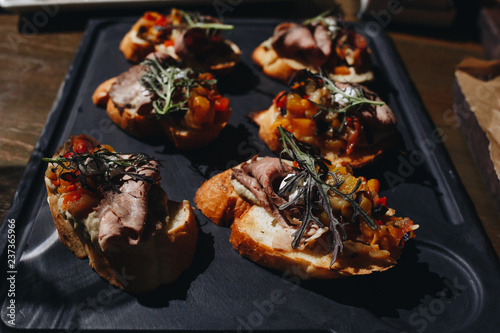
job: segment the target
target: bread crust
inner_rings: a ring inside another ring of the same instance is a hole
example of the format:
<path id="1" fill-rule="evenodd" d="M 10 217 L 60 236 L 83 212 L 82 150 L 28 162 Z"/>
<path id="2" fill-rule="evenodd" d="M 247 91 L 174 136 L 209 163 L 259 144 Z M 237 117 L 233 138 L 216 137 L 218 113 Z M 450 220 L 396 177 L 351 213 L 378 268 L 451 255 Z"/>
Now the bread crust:
<path id="1" fill-rule="evenodd" d="M 146 226 L 156 223 L 156 219 L 164 221 L 162 229 L 147 235 L 136 245 L 130 245 L 124 248 L 120 253 L 111 255 L 103 253 L 91 240 L 85 228 L 79 223 L 74 224 L 63 216 L 59 211 L 58 201 L 61 196 L 48 178 L 45 179 L 48 195 L 47 199 L 60 241 L 78 257 L 82 259 L 88 257 L 90 266 L 103 278 L 113 285 L 128 292 L 135 293 L 143 293 L 151 291 L 160 285 L 170 283 L 176 280 L 182 272 L 190 266 L 195 252 L 198 234 L 198 228 L 193 210 L 188 201 L 178 202 L 168 200 L 167 195 L 159 185 L 153 185 L 149 191 L 148 206 L 148 218 Z M 57 157 L 62 150 L 62 146 L 53 157 Z"/>
<path id="2" fill-rule="evenodd" d="M 397 134 L 395 131 L 392 131 L 369 146 L 358 147 L 348 155 L 344 155 L 338 156 L 336 152 L 323 147 L 321 151 L 324 157 L 329 160 L 334 164 L 339 162 L 348 164 L 354 168 L 359 168 L 367 165 L 371 163 L 381 156 L 388 149 L 395 146 Z M 276 117 L 279 113 L 276 106 L 273 104 L 269 109 L 258 112 L 255 112 L 250 115 L 251 119 L 259 126 L 259 136 L 269 147 L 272 151 L 276 151 L 281 148 L 281 144 L 279 140 L 279 135 L 277 128 L 273 127 Z"/>
<path id="3" fill-rule="evenodd" d="M 265 47 L 262 44 L 256 47 L 252 53 L 252 59 L 262 70 L 266 75 L 285 82 L 288 82 L 298 70 L 306 69 L 312 72 L 316 73 L 317 69 L 293 59 L 280 57 L 274 49 Z M 352 72 L 348 75 L 344 75 L 332 73 L 328 73 L 328 76 L 335 81 L 355 83 L 360 83 L 373 80 L 374 76 L 372 71 L 368 71 L 363 73 L 358 73 Z"/>
<path id="4" fill-rule="evenodd" d="M 222 226 L 229 226 L 234 219 L 238 218 L 253 205 L 237 194 L 230 182 L 231 168 L 215 176 L 209 180 L 203 183 L 196 193 L 195 198 L 195 202 L 197 206 L 203 213 L 207 217 L 216 224 Z"/>
<path id="5" fill-rule="evenodd" d="M 58 202 L 60 196 L 57 193 L 50 185 L 50 181 L 45 177 L 46 186 L 48 194 L 47 201 L 49 205 L 49 208 L 55 224 L 59 239 L 68 249 L 74 253 L 77 257 L 82 259 L 87 257 L 87 255 L 83 241 L 83 234 L 81 234 L 81 230 L 78 234 L 77 231 L 73 226 L 71 222 L 67 220 L 59 213 Z"/>
<path id="6" fill-rule="evenodd" d="M 117 107 L 115 103 L 109 98 L 106 105 L 106 111 L 111 120 L 126 132 L 138 138 L 144 139 L 146 138 L 162 136 L 163 132 L 158 120 L 152 116 L 139 115 L 134 109 L 125 108 L 121 109 Z"/>
<path id="7" fill-rule="evenodd" d="M 148 42 L 149 41 L 142 40 L 136 37 L 139 22 L 137 22 L 128 33 L 124 36 L 119 45 L 119 49 L 124 55 L 127 60 L 137 63 L 145 59 L 147 55 L 155 50 L 154 45 Z"/>
<path id="8" fill-rule="evenodd" d="M 206 181 L 196 192 L 195 201 L 197 206 L 205 216 L 218 225 L 231 227 L 230 241 L 234 248 L 243 256 L 261 265 L 272 268 L 303 279 L 331 279 L 344 277 L 352 275 L 363 275 L 378 271 L 384 271 L 394 266 L 400 255 L 400 248 L 395 248 L 390 251 L 380 249 L 377 245 L 370 245 L 347 240 L 344 244 L 344 249 L 330 269 L 331 256 L 323 248 L 319 249 L 307 248 L 303 250 L 281 249 L 271 246 L 269 240 L 279 228 L 279 223 L 274 227 L 270 227 L 274 219 L 263 207 L 255 205 L 239 195 L 231 184 L 230 180 L 232 169 L 223 172 Z"/>

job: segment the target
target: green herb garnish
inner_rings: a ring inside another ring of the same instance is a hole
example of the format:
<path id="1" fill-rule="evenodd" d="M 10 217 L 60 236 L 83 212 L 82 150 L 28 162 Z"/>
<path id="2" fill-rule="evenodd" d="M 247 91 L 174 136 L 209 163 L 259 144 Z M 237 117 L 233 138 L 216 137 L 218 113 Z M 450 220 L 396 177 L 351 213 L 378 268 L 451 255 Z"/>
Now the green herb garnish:
<path id="1" fill-rule="evenodd" d="M 280 126 L 278 130 L 281 136 L 280 140 L 283 142 L 283 149 L 281 155 L 286 154 L 292 159 L 298 163 L 297 173 L 286 180 L 286 184 L 278 193 L 278 195 L 283 195 L 291 190 L 297 184 L 305 184 L 298 187 L 298 195 L 292 200 L 285 204 L 280 206 L 279 209 L 283 210 L 292 205 L 297 203 L 300 198 L 304 201 L 305 211 L 300 220 L 302 224 L 293 234 L 292 248 L 297 248 L 308 227 L 311 223 L 315 223 L 321 228 L 325 227 L 318 217 L 319 208 L 317 202 L 327 215 L 329 220 L 328 227 L 330 232 L 328 238 L 333 251 L 330 265 L 332 266 L 336 260 L 338 253 L 342 251 L 343 247 L 343 241 L 346 237 L 342 222 L 334 216 L 330 203 L 328 193 L 332 192 L 348 202 L 352 206 L 354 211 L 352 219 L 353 224 L 359 215 L 367 224 L 371 229 L 376 230 L 377 225 L 373 218 L 366 213 L 360 206 L 354 197 L 361 184 L 361 179 L 358 179 L 357 184 L 351 192 L 347 193 L 343 193 L 339 189 L 343 182 L 339 180 L 336 174 L 328 169 L 328 161 L 299 147 L 300 144 L 291 133 L 287 131 Z M 328 176 L 332 177 L 327 180 Z M 319 196 L 319 200 L 315 199 Z"/>
<path id="2" fill-rule="evenodd" d="M 161 165 L 159 162 L 151 163 L 156 159 L 145 154 L 139 153 L 127 154 L 112 152 L 104 148 L 100 148 L 92 153 L 75 153 L 72 146 L 70 150 L 71 156 L 66 157 L 46 158 L 42 158 L 43 161 L 58 165 L 63 169 L 59 174 L 59 178 L 66 180 L 76 179 L 81 183 L 84 188 L 95 191 L 96 190 L 88 185 L 86 181 L 86 176 L 89 175 L 97 177 L 99 185 L 110 186 L 114 192 L 120 193 L 120 191 L 112 180 L 118 176 L 127 176 L 136 181 L 141 181 L 153 184 L 158 180 L 138 173 L 140 167 L 143 170 L 148 169 L 158 171 Z M 127 158 L 122 156 L 128 156 Z"/>
<path id="3" fill-rule="evenodd" d="M 141 64 L 147 67 L 146 73 L 139 79 L 140 84 L 149 91 L 155 94 L 157 98 L 151 103 L 157 116 L 162 116 L 172 112 L 183 111 L 188 110 L 187 104 L 190 93 L 190 89 L 202 84 L 200 80 L 196 78 L 196 73 L 190 68 L 182 69 L 174 65 L 166 66 L 162 65 L 156 58 L 151 59 L 147 59 Z M 216 79 L 203 81 L 203 85 L 212 85 L 216 83 Z M 177 101 L 174 102 L 174 96 L 178 93 L 182 96 L 176 96 Z"/>
<path id="4" fill-rule="evenodd" d="M 234 25 L 230 25 L 221 23 L 214 23 L 216 22 L 208 23 L 202 22 L 199 15 L 181 10 L 180 12 L 187 23 L 189 28 L 199 28 L 203 29 L 222 30 L 232 30 L 234 29 Z"/>
<path id="5" fill-rule="evenodd" d="M 322 21 L 326 16 L 331 15 L 329 14 L 333 11 L 330 9 L 327 10 L 312 18 L 310 18 L 302 22 L 303 25 L 308 25 L 316 21 Z"/>

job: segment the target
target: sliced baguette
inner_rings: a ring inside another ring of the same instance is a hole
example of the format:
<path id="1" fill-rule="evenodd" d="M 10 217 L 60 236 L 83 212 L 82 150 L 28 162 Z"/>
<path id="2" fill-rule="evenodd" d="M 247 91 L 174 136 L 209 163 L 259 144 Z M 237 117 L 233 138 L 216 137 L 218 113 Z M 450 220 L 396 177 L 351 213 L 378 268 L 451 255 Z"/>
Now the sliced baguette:
<path id="1" fill-rule="evenodd" d="M 135 293 L 144 293 L 153 290 L 162 284 L 170 283 L 176 280 L 182 272 L 190 266 L 195 252 L 198 234 L 198 228 L 192 208 L 188 201 L 178 202 L 169 200 L 164 190 L 158 185 L 152 185 L 148 194 L 148 217 L 145 223 L 145 230 L 140 242 L 136 245 L 129 245 L 123 248 L 121 252 L 110 254 L 103 253 L 98 244 L 92 242 L 88 231 L 83 224 L 66 218 L 61 214 L 58 203 L 61 195 L 46 176 L 45 181 L 48 194 L 47 199 L 60 241 L 78 257 L 82 259 L 88 257 L 90 266 L 103 278 L 111 284 L 128 292 Z M 161 230 L 151 231 L 158 221 L 162 222 Z M 58 156 L 63 150 L 64 144 L 53 157 Z"/>
<path id="2" fill-rule="evenodd" d="M 330 267 L 331 254 L 318 244 L 313 248 L 307 247 L 302 250 L 293 250 L 290 245 L 287 249 L 273 244 L 273 239 L 276 234 L 282 232 L 284 228 L 277 222 L 275 218 L 262 207 L 254 204 L 237 193 L 230 181 L 232 170 L 230 169 L 215 176 L 203 183 L 196 193 L 195 200 L 198 209 L 208 218 L 217 225 L 231 227 L 230 241 L 234 248 L 243 256 L 261 265 L 275 269 L 298 277 L 302 279 L 326 279 L 339 278 L 354 275 L 363 275 L 386 270 L 394 266 L 401 253 L 401 249 L 397 247 L 391 247 L 390 251 L 381 249 L 377 244 L 370 245 L 349 240 L 344 242 L 343 250 L 332 267 Z M 285 240 L 285 244 L 291 244 L 292 240 L 291 235 L 289 241 Z"/>
<path id="3" fill-rule="evenodd" d="M 110 98 L 109 91 L 117 78 L 112 78 L 103 82 L 97 87 L 92 96 L 93 104 L 106 107 L 106 111 L 111 120 L 126 132 L 138 138 L 143 139 L 161 137 L 165 136 L 178 148 L 182 150 L 190 150 L 202 147 L 213 141 L 220 133 L 224 127 L 228 124 L 232 111 L 230 108 L 227 112 L 218 113 L 212 125 L 208 127 L 204 127 L 197 129 L 184 127 L 167 117 L 163 118 L 159 118 L 152 114 L 141 114 L 134 108 L 121 108 Z"/>

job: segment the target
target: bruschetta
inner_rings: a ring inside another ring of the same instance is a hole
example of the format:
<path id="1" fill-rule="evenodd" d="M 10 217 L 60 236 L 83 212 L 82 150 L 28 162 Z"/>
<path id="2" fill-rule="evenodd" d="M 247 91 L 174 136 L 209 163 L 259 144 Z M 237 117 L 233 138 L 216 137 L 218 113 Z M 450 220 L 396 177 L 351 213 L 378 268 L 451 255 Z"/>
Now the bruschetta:
<path id="1" fill-rule="evenodd" d="M 269 76 L 287 82 L 297 70 L 307 69 L 317 73 L 320 69 L 332 79 L 343 82 L 359 83 L 373 80 L 371 53 L 365 37 L 345 25 L 342 20 L 327 13 L 323 13 L 317 17 L 307 20 L 300 24 L 289 22 L 282 23 L 275 27 L 273 36 L 260 44 L 252 53 L 252 58 L 257 65 L 261 67 L 264 73 Z"/>
<path id="2" fill-rule="evenodd" d="M 336 82 L 323 75 L 312 73 L 306 70 L 301 70 L 295 74 L 288 89 L 279 93 L 274 99 L 269 109 L 252 113 L 251 118 L 259 127 L 259 137 L 274 151 L 280 151 L 282 146 L 279 140 L 278 126 L 281 126 L 294 135 L 299 141 L 320 149 L 325 158 L 333 163 L 342 162 L 349 164 L 355 168 L 363 166 L 373 161 L 396 142 L 396 119 L 390 108 L 374 93 L 365 87 L 355 84 Z"/>
<path id="3" fill-rule="evenodd" d="M 365 274 L 386 270 L 394 266 L 406 241 L 415 236 L 414 231 L 417 227 L 410 218 L 395 217 L 395 211 L 387 206 L 386 197 L 379 197 L 380 183 L 376 180 L 353 176 L 350 167 L 339 164 L 335 165 L 300 148 L 291 134 L 281 129 L 285 147 L 284 152 L 290 160 L 271 157 L 254 158 L 232 169 L 222 172 L 202 184 L 195 197 L 196 205 L 206 217 L 218 225 L 231 226 L 230 242 L 241 255 L 259 264 L 285 272 L 290 272 L 304 279 L 319 278 L 326 279 Z"/>
<path id="4" fill-rule="evenodd" d="M 160 13 L 150 11 L 145 13 L 133 26 L 129 32 L 125 35 L 120 44 L 120 49 L 127 59 L 133 62 L 141 62 L 150 53 L 154 51 L 166 53 L 176 59 L 181 59 L 190 66 L 201 70 L 221 73 L 229 71 L 238 63 L 241 52 L 237 45 L 229 40 L 222 38 L 221 32 L 225 30 L 231 30 L 235 27 L 223 23 L 214 17 L 202 15 L 198 13 L 185 11 L 174 8 L 169 13 L 164 15 Z"/>
<path id="5" fill-rule="evenodd" d="M 44 158 L 49 164 L 45 174 L 45 182 L 48 194 L 48 202 L 60 241 L 79 258 L 88 258 L 90 266 L 103 278 L 113 285 L 129 292 L 140 293 L 151 291 L 160 285 L 175 281 L 183 271 L 189 267 L 195 252 L 198 229 L 191 206 L 188 201 L 178 202 L 171 201 L 160 185 L 160 165 L 155 159 L 144 154 L 123 154 L 115 152 L 110 146 L 100 144 L 92 138 L 85 135 L 73 136 L 59 148 L 52 158 Z"/>
<path id="6" fill-rule="evenodd" d="M 209 72 L 198 72 L 188 67 L 182 67 L 175 59 L 160 53 L 153 53 L 140 65 L 135 65 L 127 71 L 114 78 L 107 80 L 97 87 L 92 97 L 94 104 L 105 106 L 108 116 L 121 128 L 126 132 L 138 138 L 145 138 L 165 136 L 179 149 L 188 150 L 202 147 L 213 141 L 227 124 L 232 111 L 227 98 L 220 95 L 216 86 L 216 80 Z"/>

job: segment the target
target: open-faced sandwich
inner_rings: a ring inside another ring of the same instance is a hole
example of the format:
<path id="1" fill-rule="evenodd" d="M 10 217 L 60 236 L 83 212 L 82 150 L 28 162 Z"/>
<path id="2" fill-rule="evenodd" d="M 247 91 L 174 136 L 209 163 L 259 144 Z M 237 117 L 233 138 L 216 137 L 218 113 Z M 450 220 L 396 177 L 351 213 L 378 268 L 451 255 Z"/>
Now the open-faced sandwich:
<path id="1" fill-rule="evenodd" d="M 130 292 L 137 293 L 148 292 L 163 284 L 173 282 L 191 264 L 196 246 L 198 228 L 189 201 L 178 202 L 170 201 L 160 185 L 160 165 L 155 159 L 144 154 L 121 154 L 85 135 L 71 137 L 64 145 L 60 147 L 52 158 L 44 158 L 49 164 L 45 174 L 45 181 L 48 194 L 48 201 L 60 241 L 80 258 L 88 257 L 90 266 L 102 277 L 115 286 Z"/>
<path id="2" fill-rule="evenodd" d="M 330 78 L 343 82 L 359 83 L 372 80 L 373 76 L 370 50 L 364 37 L 345 25 L 342 20 L 326 12 L 314 18 L 305 21 L 301 24 L 287 22 L 277 25 L 272 36 L 262 43 L 253 51 L 252 58 L 262 69 L 266 75 L 287 82 L 297 70 L 308 69 L 315 72 L 321 70 L 328 74 Z"/>
<path id="3" fill-rule="evenodd" d="M 92 97 L 96 105 L 105 105 L 109 117 L 121 128 L 128 133 L 139 138 L 166 136 L 180 149 L 195 149 L 206 145 L 213 141 L 228 122 L 231 114 L 228 98 L 220 96 L 216 86 L 216 80 L 209 72 L 198 72 L 188 67 L 183 67 L 176 61 L 169 56 L 153 52 L 141 65 L 135 65 L 127 71 L 114 78 L 107 80 L 98 87 Z"/>
<path id="4" fill-rule="evenodd" d="M 238 63 L 241 52 L 237 45 L 221 36 L 221 32 L 225 30 L 232 30 L 234 26 L 225 24 L 213 17 L 185 11 L 173 8 L 166 16 L 156 12 L 147 12 L 134 24 L 132 28 L 123 38 L 120 45 L 120 49 L 128 60 L 135 62 L 141 62 L 150 52 L 157 51 L 166 53 L 177 59 L 181 59 L 191 67 L 214 72 L 224 72 L 230 70 Z"/>
<path id="5" fill-rule="evenodd" d="M 294 135 L 300 141 L 320 149 L 325 158 L 333 163 L 344 162 L 355 168 L 371 162 L 382 154 L 384 150 L 395 143 L 394 137 L 397 133 L 395 125 L 396 121 L 391 109 L 374 93 L 365 87 L 355 84 L 335 82 L 322 75 L 311 73 L 305 69 L 296 73 L 287 90 L 278 94 L 269 109 L 251 114 L 251 118 L 259 125 L 259 137 L 274 151 L 280 151 L 282 145 L 279 139 L 278 127 L 281 126 Z"/>
<path id="6" fill-rule="evenodd" d="M 394 266 L 406 241 L 414 236 L 414 231 L 417 227 L 409 218 L 394 217 L 395 211 L 387 206 L 385 197 L 378 196 L 380 183 L 374 179 L 356 178 L 347 166 L 329 164 L 327 160 L 315 156 L 302 149 L 291 134 L 280 128 L 284 145 L 284 151 L 292 160 L 268 157 L 260 158 L 254 157 L 249 161 L 215 176 L 203 184 L 197 192 L 195 199 L 197 206 L 210 220 L 219 225 L 231 225 L 230 243 L 242 255 L 259 264 L 295 274 L 302 278 L 336 278 L 351 275 L 358 275 L 387 270 Z"/>

